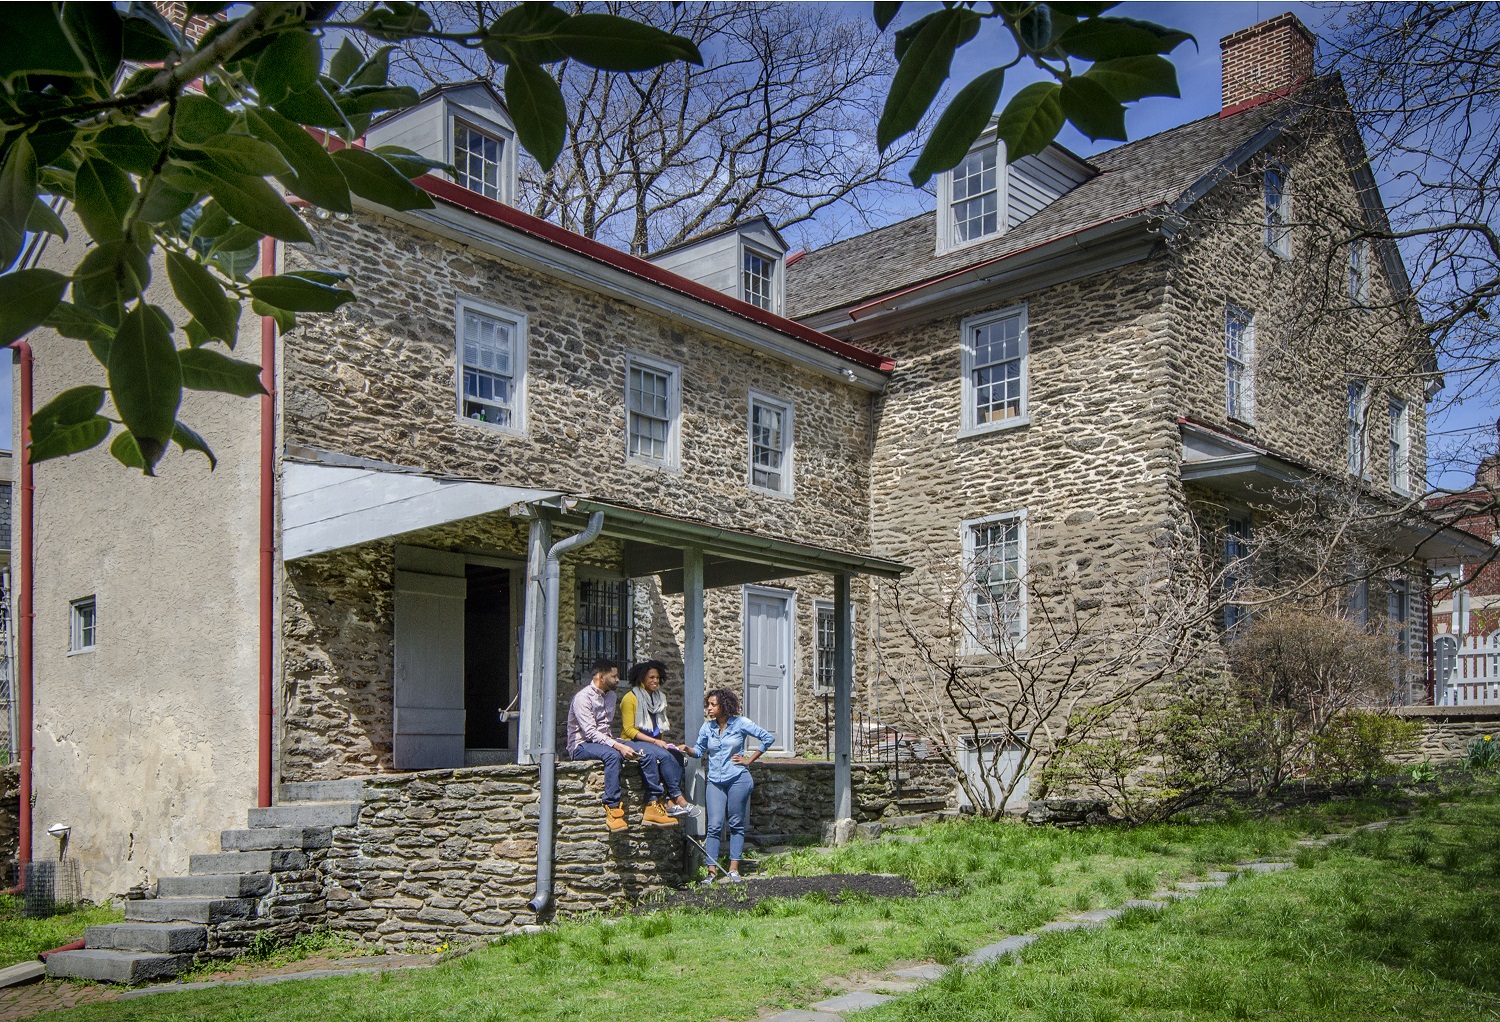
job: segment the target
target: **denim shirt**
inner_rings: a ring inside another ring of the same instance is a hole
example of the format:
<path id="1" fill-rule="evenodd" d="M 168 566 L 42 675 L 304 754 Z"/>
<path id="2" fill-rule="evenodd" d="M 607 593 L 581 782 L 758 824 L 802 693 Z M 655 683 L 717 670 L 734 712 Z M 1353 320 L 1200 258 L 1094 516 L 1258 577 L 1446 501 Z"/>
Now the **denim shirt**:
<path id="1" fill-rule="evenodd" d="M 728 718 L 722 734 L 714 721 L 710 719 L 704 722 L 692 747 L 695 754 L 705 756 L 707 760 L 707 774 L 709 782 L 724 783 L 732 781 L 746 771 L 746 767 L 732 762 L 732 756 L 744 754 L 746 737 L 753 737 L 761 743 L 762 752 L 775 742 L 775 736 L 743 715 Z"/>

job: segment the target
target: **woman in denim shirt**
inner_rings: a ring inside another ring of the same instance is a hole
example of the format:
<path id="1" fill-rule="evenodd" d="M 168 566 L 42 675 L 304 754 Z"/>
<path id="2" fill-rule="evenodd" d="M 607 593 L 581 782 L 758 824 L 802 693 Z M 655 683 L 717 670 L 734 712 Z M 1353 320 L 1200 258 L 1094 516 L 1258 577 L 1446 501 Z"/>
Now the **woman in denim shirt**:
<path id="1" fill-rule="evenodd" d="M 726 689 L 710 690 L 705 699 L 705 721 L 693 746 L 682 749 L 688 755 L 707 758 L 707 831 L 705 843 L 709 861 L 707 883 L 715 882 L 721 832 L 727 822 L 729 829 L 730 869 L 723 881 L 736 883 L 741 879 L 739 871 L 753 783 L 748 767 L 774 743 L 774 735 L 741 715 L 738 695 Z M 745 752 L 746 736 L 757 739 L 762 748 L 749 754 Z"/>

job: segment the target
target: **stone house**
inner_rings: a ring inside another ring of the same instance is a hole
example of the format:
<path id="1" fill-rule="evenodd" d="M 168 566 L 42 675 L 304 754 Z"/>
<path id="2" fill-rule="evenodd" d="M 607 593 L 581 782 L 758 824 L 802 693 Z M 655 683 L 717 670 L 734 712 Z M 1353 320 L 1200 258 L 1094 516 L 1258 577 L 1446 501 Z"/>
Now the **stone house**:
<path id="1" fill-rule="evenodd" d="M 365 204 L 346 217 L 306 212 L 315 245 L 266 247 L 260 271 L 326 265 L 348 272 L 362 300 L 282 335 L 245 317 L 238 354 L 266 363 L 275 394 L 260 409 L 189 394 L 186 412 L 219 454 L 219 469 L 173 454 L 155 481 L 126 476 L 100 452 L 36 469 L 35 820 L 67 823 L 91 898 L 182 871 L 227 876 L 226 854 L 269 853 L 266 880 L 224 882 L 261 908 L 202 909 L 224 947 L 265 920 L 338 926 L 391 944 L 504 931 L 545 914 L 554 857 L 558 904 L 572 910 L 668 882 L 681 866 L 681 843 L 660 835 L 606 843 L 592 810 L 594 771 L 552 764 L 563 702 L 593 656 L 667 660 L 675 720 L 694 734 L 706 685 L 742 688 L 750 714 L 779 734 L 754 813 L 762 832 L 815 832 L 818 824 L 902 811 L 879 772 L 855 765 L 851 708 L 899 715 L 889 677 L 910 644 L 882 593 L 958 586 L 951 607 L 967 634 L 1022 649 L 1062 597 L 1093 606 L 1096 635 L 1129 624 L 1129 593 L 1158 585 L 1172 544 L 1218 544 L 1232 566 L 1305 501 L 1331 487 L 1389 509 L 1380 545 L 1408 559 L 1451 556 L 1467 539 L 1422 529 L 1403 506 L 1420 485 L 1430 354 L 1411 345 L 1404 275 L 1395 249 L 1350 238 L 1349 223 L 1381 223 L 1379 201 L 1329 83 L 1310 82 L 1312 36 L 1289 14 L 1227 39 L 1224 111 L 1086 160 L 1057 147 L 1012 162 L 992 136 L 938 183 L 938 210 L 807 254 L 793 254 L 764 220 L 739 225 L 641 260 L 515 210 L 513 134 L 503 103 L 483 84 L 448 86 L 370 129 L 369 144 L 395 142 L 454 162 L 458 174 L 420 179 L 436 208 L 402 214 Z M 92 372 L 77 345 L 39 330 L 33 341 L 41 400 Z M 1375 580 L 1393 617 L 1409 621 L 1420 593 L 1397 571 Z M 952 779 L 913 778 L 930 806 L 943 806 Z M 952 634 L 952 622 L 917 616 L 917 627 Z M 543 814 L 554 790 L 558 854 Z M 796 763 L 831 746 L 831 767 Z"/>

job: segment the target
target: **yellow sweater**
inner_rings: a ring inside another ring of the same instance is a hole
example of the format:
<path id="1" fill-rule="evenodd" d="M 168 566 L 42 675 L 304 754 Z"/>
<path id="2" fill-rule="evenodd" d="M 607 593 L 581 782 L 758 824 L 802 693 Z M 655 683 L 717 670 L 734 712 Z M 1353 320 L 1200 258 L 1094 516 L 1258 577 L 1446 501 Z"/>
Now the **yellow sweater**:
<path id="1" fill-rule="evenodd" d="M 642 733 L 636 725 L 638 702 L 635 690 L 632 689 L 620 700 L 617 713 L 617 718 L 620 722 L 623 739 L 627 741 L 637 740 Z"/>

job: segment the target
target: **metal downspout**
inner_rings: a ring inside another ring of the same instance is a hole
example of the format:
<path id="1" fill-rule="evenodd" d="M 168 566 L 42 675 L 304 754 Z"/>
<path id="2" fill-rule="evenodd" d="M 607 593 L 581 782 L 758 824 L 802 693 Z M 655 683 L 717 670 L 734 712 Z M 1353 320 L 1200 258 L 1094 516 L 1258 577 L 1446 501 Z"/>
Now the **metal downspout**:
<path id="1" fill-rule="evenodd" d="M 552 902 L 554 848 L 557 676 L 560 570 L 559 562 L 562 554 L 591 542 L 597 538 L 602 530 L 604 514 L 596 511 L 591 514 L 585 531 L 566 538 L 551 546 L 547 553 L 543 575 L 544 595 L 544 627 L 541 698 L 542 708 L 539 741 L 540 779 L 540 805 L 538 826 L 536 891 L 528 905 L 539 918 Z"/>
<path id="2" fill-rule="evenodd" d="M 259 488 L 258 636 L 259 644 L 258 675 L 257 790 L 259 807 L 271 807 L 274 793 L 273 760 L 275 704 L 274 699 L 275 653 L 274 640 L 276 616 L 275 597 L 276 485 L 276 325 L 272 316 L 263 316 L 261 324 L 261 381 L 264 391 L 261 402 Z M 267 236 L 261 245 L 261 277 L 276 274 L 276 240 Z"/>
<path id="3" fill-rule="evenodd" d="M 19 743 L 19 815 L 18 860 L 22 863 L 30 863 L 32 846 L 33 754 L 33 695 L 34 551 L 33 545 L 34 481 L 30 451 L 34 377 L 34 357 L 30 345 L 24 341 L 16 341 L 10 346 L 20 357 L 20 497 L 20 577 L 17 596 L 16 618 L 19 662 L 17 704 L 18 734 L 12 735 Z"/>

